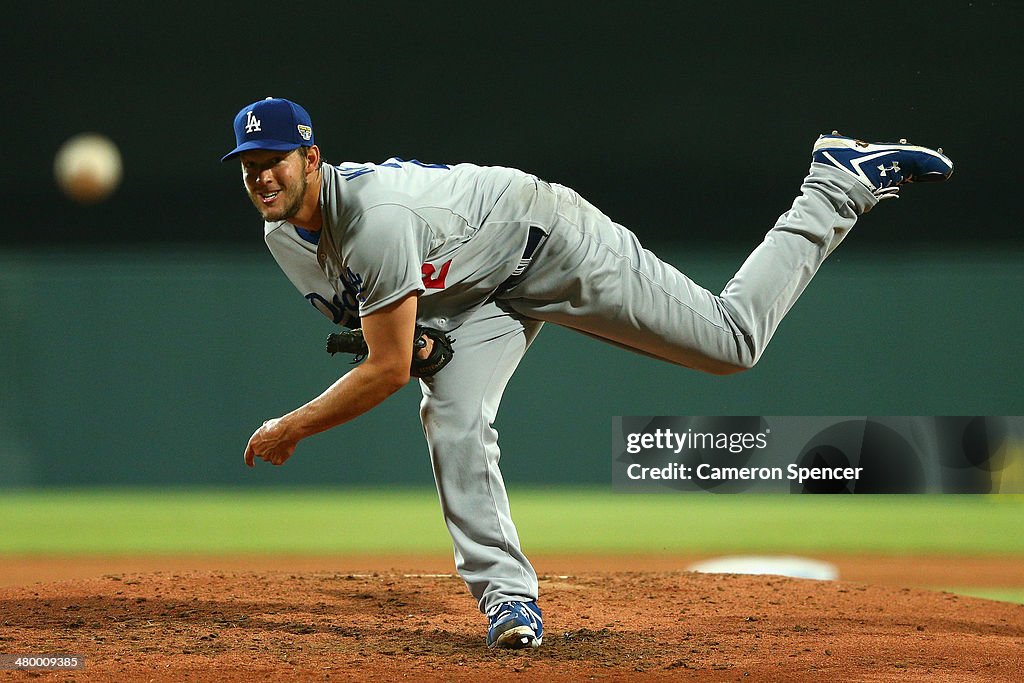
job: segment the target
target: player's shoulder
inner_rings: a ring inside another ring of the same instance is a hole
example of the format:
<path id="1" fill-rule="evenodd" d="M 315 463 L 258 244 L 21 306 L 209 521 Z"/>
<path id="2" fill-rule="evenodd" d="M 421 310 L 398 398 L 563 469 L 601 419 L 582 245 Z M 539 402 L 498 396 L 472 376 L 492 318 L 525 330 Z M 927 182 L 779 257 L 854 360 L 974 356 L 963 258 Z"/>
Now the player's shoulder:
<path id="1" fill-rule="evenodd" d="M 420 182 L 389 161 L 378 164 L 358 162 L 343 162 L 329 167 L 329 178 L 324 187 L 326 196 L 321 196 L 326 210 L 333 214 L 338 224 L 349 224 L 359 220 L 371 211 L 378 216 L 390 213 L 401 214 L 416 203 L 423 190 Z"/>
<path id="2" fill-rule="evenodd" d="M 491 167 L 463 161 L 457 162 L 429 162 L 393 156 L 381 162 L 366 162 L 344 161 L 329 166 L 330 171 L 340 180 L 351 186 L 360 188 L 368 185 L 400 183 L 407 178 L 419 178 L 442 177 L 448 171 L 457 174 L 485 173 L 494 169 L 511 170 L 500 167 Z"/>
<path id="3" fill-rule="evenodd" d="M 265 222 L 264 225 L 264 232 L 265 238 L 268 242 L 272 240 L 287 236 L 287 228 L 290 224 L 286 221 Z"/>

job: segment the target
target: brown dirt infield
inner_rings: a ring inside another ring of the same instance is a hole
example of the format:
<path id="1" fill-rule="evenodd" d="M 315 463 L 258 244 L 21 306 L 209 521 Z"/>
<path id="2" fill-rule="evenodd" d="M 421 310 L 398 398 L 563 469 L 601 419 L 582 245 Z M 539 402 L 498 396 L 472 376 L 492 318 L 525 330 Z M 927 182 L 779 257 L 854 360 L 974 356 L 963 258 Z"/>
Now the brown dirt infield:
<path id="1" fill-rule="evenodd" d="M 204 568 L 188 571 L 173 568 L 52 580 L 0 588 L 0 653 L 85 655 L 85 670 L 54 672 L 0 671 L 0 681 L 177 681 L 496 680 L 551 681 L 612 680 L 809 681 L 1005 681 L 1020 680 L 1024 669 L 1024 606 L 908 587 L 943 575 L 946 585 L 1021 585 L 1020 559 L 964 560 L 908 558 L 869 558 L 859 561 L 874 569 L 875 583 L 861 581 L 850 558 L 837 560 L 843 581 L 824 582 L 760 576 L 702 575 L 679 570 L 692 558 L 547 558 L 538 562 L 545 619 L 545 645 L 530 652 L 488 651 L 483 644 L 483 620 L 445 558 L 409 560 L 402 566 L 363 558 L 365 571 L 356 571 L 352 558 L 334 563 L 347 571 L 328 571 L 321 560 L 292 558 L 290 571 L 280 569 L 287 559 L 220 560 L 221 569 L 209 568 L 214 559 L 180 558 L 175 562 Z M 0 559 L 0 577 L 8 576 L 12 565 L 33 560 Z M 996 567 L 986 577 L 980 565 Z"/>

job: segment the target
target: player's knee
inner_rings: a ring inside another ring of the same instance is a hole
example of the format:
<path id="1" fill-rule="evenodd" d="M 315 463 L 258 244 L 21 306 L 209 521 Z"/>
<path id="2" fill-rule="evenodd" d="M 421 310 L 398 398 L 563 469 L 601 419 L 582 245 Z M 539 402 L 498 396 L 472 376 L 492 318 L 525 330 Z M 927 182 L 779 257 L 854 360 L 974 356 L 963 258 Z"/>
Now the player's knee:
<path id="1" fill-rule="evenodd" d="M 714 367 L 706 370 L 711 374 L 719 376 L 727 376 L 736 374 L 743 372 L 752 368 L 757 360 L 752 360 L 748 363 L 737 363 L 731 362 L 718 364 Z"/>
<path id="2" fill-rule="evenodd" d="M 730 374 L 735 374 L 752 369 L 757 363 L 760 357 L 760 354 L 752 354 L 741 357 L 734 365 L 734 368 Z"/>
<path id="3" fill-rule="evenodd" d="M 760 358 L 760 354 L 748 348 L 741 348 L 737 353 L 729 355 L 727 358 L 720 358 L 709 367 L 704 370 L 715 375 L 724 376 L 736 374 L 752 369 Z"/>

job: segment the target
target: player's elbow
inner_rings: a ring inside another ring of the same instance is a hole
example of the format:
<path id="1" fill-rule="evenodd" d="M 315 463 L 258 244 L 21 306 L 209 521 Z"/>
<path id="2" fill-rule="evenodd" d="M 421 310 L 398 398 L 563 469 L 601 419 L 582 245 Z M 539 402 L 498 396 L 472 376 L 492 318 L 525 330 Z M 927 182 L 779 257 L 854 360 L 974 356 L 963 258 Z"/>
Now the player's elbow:
<path id="1" fill-rule="evenodd" d="M 407 364 L 390 364 L 379 369 L 378 372 L 378 377 L 382 387 L 389 393 L 393 393 L 410 382 L 409 365 L 407 361 Z"/>
<path id="2" fill-rule="evenodd" d="M 406 363 L 376 361 L 371 356 L 363 365 L 367 371 L 372 372 L 373 382 L 381 393 L 389 395 L 399 390 L 409 382 L 410 376 L 410 365 Z"/>
<path id="3" fill-rule="evenodd" d="M 397 367 L 390 368 L 381 375 L 381 382 L 383 386 L 388 393 L 395 393 L 407 384 L 410 379 L 410 372 L 409 367 Z"/>

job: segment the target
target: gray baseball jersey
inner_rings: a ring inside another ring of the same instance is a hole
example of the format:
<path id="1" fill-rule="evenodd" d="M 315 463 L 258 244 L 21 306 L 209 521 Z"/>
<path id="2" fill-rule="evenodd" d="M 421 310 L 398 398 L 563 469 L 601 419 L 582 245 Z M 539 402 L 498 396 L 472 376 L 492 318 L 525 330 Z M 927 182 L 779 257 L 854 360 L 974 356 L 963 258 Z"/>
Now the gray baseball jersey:
<path id="1" fill-rule="evenodd" d="M 444 517 L 454 544 L 457 569 L 484 612 L 505 601 L 537 599 L 537 576 L 521 549 L 498 464 L 500 455 L 494 423 L 505 386 L 545 321 L 569 327 L 633 351 L 721 375 L 753 365 L 822 262 L 877 199 L 858 180 L 829 165 L 813 164 L 791 209 L 782 215 L 718 296 L 706 290 L 641 246 L 636 236 L 569 189 L 512 169 L 422 164 L 393 159 L 381 164 L 324 166 L 321 194 L 324 228 L 319 239 L 286 223 L 267 224 L 265 238 L 277 261 L 307 299 L 336 323 L 358 326 L 358 315 L 374 311 L 410 292 L 419 292 L 419 322 L 449 331 L 458 328 L 453 361 L 436 375 L 419 380 L 423 397 L 420 410 Z M 523 262 L 536 230 L 544 236 L 529 265 Z"/>
<path id="2" fill-rule="evenodd" d="M 281 222 L 266 224 L 266 242 L 279 264 L 302 294 L 335 323 L 357 328 L 359 316 L 378 310 L 411 292 L 419 292 L 418 320 L 423 324 L 448 331 L 454 329 L 477 310 L 514 271 L 523 252 L 529 225 L 537 213 L 536 177 L 514 169 L 460 164 L 452 166 L 393 158 L 379 164 L 324 165 L 321 198 L 324 225 L 320 236 Z"/>

